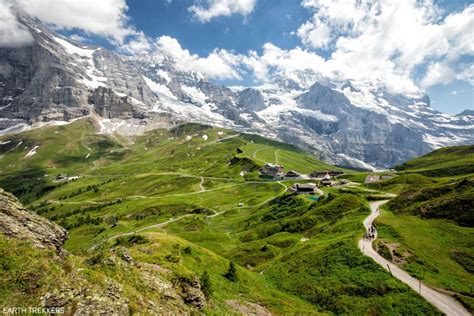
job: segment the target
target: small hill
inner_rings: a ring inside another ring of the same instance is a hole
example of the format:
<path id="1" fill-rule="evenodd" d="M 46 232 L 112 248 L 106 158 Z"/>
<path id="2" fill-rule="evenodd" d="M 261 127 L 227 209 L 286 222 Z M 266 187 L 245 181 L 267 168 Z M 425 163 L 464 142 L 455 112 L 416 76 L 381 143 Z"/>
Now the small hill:
<path id="1" fill-rule="evenodd" d="M 452 220 L 461 225 L 470 227 L 474 227 L 474 177 L 466 177 L 458 180 L 454 180 L 433 185 L 425 185 L 405 191 L 389 202 L 389 209 L 396 213 L 411 213 L 426 218 L 442 218 Z"/>
<path id="2" fill-rule="evenodd" d="M 368 187 L 374 189 L 393 192 L 398 193 L 408 190 L 412 189 L 421 188 L 432 185 L 436 183 L 436 181 L 429 177 L 419 174 L 413 173 L 411 174 L 403 174 L 390 179 L 378 182 L 367 184 Z"/>
<path id="3" fill-rule="evenodd" d="M 414 159 L 395 167 L 396 171 L 403 171 L 413 173 L 413 172 L 433 177 L 444 177 L 470 174 L 474 173 L 474 145 L 469 145 L 467 146 L 458 146 L 441 148 L 423 156 Z"/>

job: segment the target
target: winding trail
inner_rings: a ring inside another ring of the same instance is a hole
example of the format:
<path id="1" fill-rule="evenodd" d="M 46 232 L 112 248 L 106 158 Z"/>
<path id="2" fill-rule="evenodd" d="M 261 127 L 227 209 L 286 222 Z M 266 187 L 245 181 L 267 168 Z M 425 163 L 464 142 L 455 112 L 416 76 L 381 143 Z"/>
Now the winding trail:
<path id="1" fill-rule="evenodd" d="M 167 221 L 162 222 L 143 227 L 136 230 L 115 235 L 108 237 L 108 238 L 93 245 L 90 249 L 93 250 L 102 243 L 107 242 L 120 237 L 126 236 L 133 235 L 142 231 L 155 228 L 162 228 L 169 224 L 180 220 L 187 217 L 195 215 L 196 214 L 186 214 L 175 218 L 172 218 Z M 238 207 L 241 208 L 252 208 L 261 206 L 267 203 L 276 197 L 274 196 L 258 204 L 250 206 Z M 212 209 L 215 213 L 211 215 L 207 215 L 206 218 L 213 218 L 217 216 L 221 215 L 234 208 L 218 212 Z M 277 183 L 285 189 L 276 196 L 278 196 L 286 192 L 288 188 L 284 183 L 278 181 Z M 203 180 L 205 179 L 201 177 Z M 195 193 L 197 192 L 192 192 Z M 134 196 L 137 197 L 139 196 Z"/>
<path id="2" fill-rule="evenodd" d="M 196 214 L 186 214 L 175 218 L 171 218 L 170 220 L 147 226 L 141 228 L 136 230 L 111 236 L 103 241 L 100 242 L 93 245 L 90 249 L 93 250 L 99 245 L 117 238 L 125 236 L 133 235 L 142 231 L 154 228 L 161 228 L 165 226 L 170 223 L 177 221 L 183 218 L 191 216 Z"/>
<path id="3" fill-rule="evenodd" d="M 201 180 L 199 184 L 200 190 L 200 192 L 204 192 L 205 190 L 204 186 L 203 188 L 204 179 L 205 178 L 201 177 Z"/>
<path id="4" fill-rule="evenodd" d="M 279 158 L 278 153 L 280 149 L 278 149 L 274 151 L 275 163 L 277 166 L 279 163 Z"/>
<path id="5" fill-rule="evenodd" d="M 391 275 L 406 284 L 421 295 L 425 299 L 441 311 L 447 315 L 454 315 L 458 316 L 463 315 L 471 315 L 461 304 L 450 296 L 439 292 L 426 285 L 419 280 L 411 276 L 396 265 L 379 255 L 372 246 L 372 240 L 368 240 L 363 238 L 359 240 L 359 247 L 363 254 L 370 257 L 385 269 L 389 271 Z M 379 207 L 389 201 L 387 199 L 370 203 L 371 214 L 363 221 L 363 223 L 367 231 L 372 225 L 374 220 L 379 214 Z M 375 240 L 377 237 L 377 232 L 375 232 Z"/>

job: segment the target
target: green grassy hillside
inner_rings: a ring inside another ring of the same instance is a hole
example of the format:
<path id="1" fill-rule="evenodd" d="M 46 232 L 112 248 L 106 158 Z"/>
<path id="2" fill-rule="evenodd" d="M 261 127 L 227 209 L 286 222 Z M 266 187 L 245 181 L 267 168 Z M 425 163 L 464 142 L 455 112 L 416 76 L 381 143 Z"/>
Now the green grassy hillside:
<path id="1" fill-rule="evenodd" d="M 474 145 L 470 145 L 466 146 L 462 146 L 441 148 L 421 157 L 409 161 L 395 167 L 396 170 L 410 172 L 414 172 L 428 176 L 439 177 L 443 177 L 461 175 L 470 174 L 474 173 Z"/>
<path id="2" fill-rule="evenodd" d="M 140 310 L 148 291 L 141 292 L 140 269 L 129 275 L 125 271 L 110 268 L 108 258 L 116 247 L 125 247 L 140 265 L 153 264 L 170 271 L 169 281 L 180 280 L 186 283 L 207 273 L 214 289 L 209 298 L 211 303 L 202 310 L 207 314 L 235 313 L 235 300 L 246 306 L 261 307 L 276 314 L 437 314 L 436 310 L 409 289 L 360 253 L 356 243 L 364 231 L 361 220 L 368 214 L 367 199 L 368 192 L 357 188 L 327 188 L 318 201 L 288 193 L 287 189 L 294 181 L 268 181 L 259 177 L 258 169 L 266 162 L 278 163 L 301 173 L 324 169 L 336 169 L 291 146 L 252 135 L 239 134 L 233 131 L 194 124 L 182 125 L 170 130 L 159 129 L 140 136 L 128 138 L 98 134 L 93 121 L 86 119 L 62 126 L 53 126 L 0 138 L 0 183 L 5 189 L 14 193 L 31 209 L 69 229 L 69 239 L 64 247 L 75 256 L 74 268 L 87 270 L 93 277 L 90 282 L 111 278 L 123 285 L 133 308 Z M 3 295 L 10 298 L 22 291 L 21 283 Z M 228 271 L 230 262 L 236 263 L 236 279 L 231 278 Z"/>

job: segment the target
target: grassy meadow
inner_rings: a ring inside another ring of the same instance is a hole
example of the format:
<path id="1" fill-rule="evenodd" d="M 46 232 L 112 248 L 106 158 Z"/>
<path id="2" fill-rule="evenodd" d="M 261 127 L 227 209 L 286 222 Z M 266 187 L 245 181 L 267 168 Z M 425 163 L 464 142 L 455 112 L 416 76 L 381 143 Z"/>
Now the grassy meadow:
<path id="1" fill-rule="evenodd" d="M 125 246 L 136 261 L 146 265 L 157 265 L 170 272 L 165 276 L 171 280 L 193 280 L 207 273 L 214 290 L 209 298 L 211 303 L 202 311 L 207 314 L 236 313 L 227 302 L 232 300 L 259 305 L 276 314 L 309 314 L 434 315 L 439 313 L 415 293 L 358 251 L 357 242 L 364 232 L 362 221 L 369 213 L 368 203 L 372 195 L 387 192 L 402 193 L 421 185 L 441 185 L 442 178 L 433 179 L 428 175 L 410 176 L 405 169 L 398 177 L 378 184 L 325 188 L 318 200 L 292 194 L 286 189 L 296 181 L 285 180 L 273 181 L 260 178 L 258 169 L 268 162 L 280 164 L 287 169 L 306 174 L 316 170 L 344 170 L 351 181 L 362 182 L 367 174 L 328 165 L 292 146 L 251 135 L 195 124 L 185 124 L 169 130 L 159 129 L 140 136 L 125 138 L 115 135 L 98 135 L 94 120 L 82 119 L 65 126 L 52 126 L 0 138 L 0 186 L 15 194 L 28 208 L 65 227 L 70 233 L 64 248 L 75 256 L 70 264 L 87 272 L 91 283 L 111 278 L 124 285 L 134 311 L 144 307 L 143 297 L 157 295 L 148 290 L 140 291 L 142 284 L 139 269 L 108 266 L 104 254 Z M 470 273 L 463 272 L 456 266 L 453 278 L 446 274 L 450 267 L 465 261 L 472 248 L 468 241 L 472 227 L 458 228 L 457 224 L 442 225 L 447 219 L 438 218 L 426 220 L 416 213 L 402 214 L 386 210 L 380 220 L 382 240 L 388 242 L 398 242 L 420 259 L 425 261 L 422 247 L 412 240 L 409 227 L 425 227 L 422 234 L 441 233 L 448 235 L 443 254 L 450 255 L 449 249 L 456 244 L 462 258 L 433 262 L 440 273 L 426 272 L 425 277 L 433 285 L 464 293 L 468 290 L 462 283 L 462 279 L 472 280 Z M 21 302 L 22 283 L 1 292 L 0 300 L 15 297 Z M 237 281 L 230 281 L 225 275 L 231 261 L 236 264 Z M 32 249 L 24 252 L 27 260 L 51 260 L 43 258 Z M 407 265 L 408 270 L 417 273 L 420 263 L 414 262 Z M 7 253 L 10 246 L 6 240 L 0 250 Z M 432 239 L 430 246 L 439 246 L 442 239 Z M 52 264 L 51 269 L 65 270 Z"/>

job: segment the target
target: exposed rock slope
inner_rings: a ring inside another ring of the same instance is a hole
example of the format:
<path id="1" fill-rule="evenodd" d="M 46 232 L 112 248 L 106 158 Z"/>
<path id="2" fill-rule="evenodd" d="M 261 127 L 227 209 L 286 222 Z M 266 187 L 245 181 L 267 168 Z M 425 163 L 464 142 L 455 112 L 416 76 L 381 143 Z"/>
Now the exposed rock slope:
<path id="1" fill-rule="evenodd" d="M 57 257 L 57 253 L 66 254 L 62 247 L 67 238 L 67 233 L 63 228 L 40 216 L 25 209 L 13 195 L 0 188 L 0 255 L 5 258 L 0 266 L 0 277 L 5 277 L 9 287 L 0 292 L 0 309 L 27 305 L 44 308 L 46 313 L 50 311 L 60 311 L 69 315 L 128 315 L 139 311 L 149 315 L 170 314 L 188 314 L 195 313 L 206 306 L 207 302 L 198 281 L 188 281 L 170 282 L 175 277 L 171 271 L 154 264 L 136 262 L 125 247 L 116 247 L 99 249 L 89 254 L 84 258 L 71 255 Z M 111 268 L 115 273 L 108 273 Z M 92 272 L 94 277 L 87 276 Z"/>
<path id="2" fill-rule="evenodd" d="M 7 236 L 17 239 L 30 241 L 34 246 L 41 248 L 53 248 L 59 252 L 63 252 L 62 247 L 67 238 L 67 231 L 60 226 L 36 214 L 25 209 L 19 201 L 11 194 L 0 188 L 0 232 Z"/>

